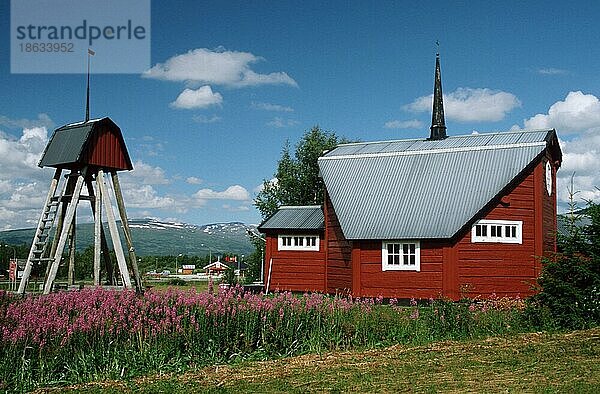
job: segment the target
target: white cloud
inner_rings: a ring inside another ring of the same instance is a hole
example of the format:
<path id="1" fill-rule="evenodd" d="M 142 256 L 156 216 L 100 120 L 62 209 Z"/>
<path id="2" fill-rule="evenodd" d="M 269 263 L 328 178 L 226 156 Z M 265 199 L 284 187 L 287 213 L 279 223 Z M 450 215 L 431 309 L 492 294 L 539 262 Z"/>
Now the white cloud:
<path id="1" fill-rule="evenodd" d="M 555 68 L 549 67 L 551 68 L 542 68 L 537 70 L 538 73 L 544 75 L 553 75 L 566 74 L 567 72 L 566 70 Z"/>
<path id="2" fill-rule="evenodd" d="M 279 117 L 275 117 L 275 118 L 268 122 L 267 121 L 267 126 L 278 128 L 292 127 L 299 124 L 300 123 L 296 120 L 290 119 L 286 119 Z"/>
<path id="3" fill-rule="evenodd" d="M 268 111 L 281 112 L 294 112 L 294 109 L 288 106 L 283 106 L 281 105 L 262 102 L 252 102 L 251 104 L 252 108 Z"/>
<path id="4" fill-rule="evenodd" d="M 170 182 L 166 177 L 163 169 L 159 167 L 154 167 L 144 162 L 138 160 L 132 164 L 134 168 L 132 171 L 122 173 L 121 178 L 123 178 L 126 182 L 134 184 L 139 184 L 162 185 L 169 184 Z"/>
<path id="5" fill-rule="evenodd" d="M 218 122 L 221 120 L 221 117 L 214 115 L 210 117 L 208 117 L 204 115 L 196 115 L 191 118 L 196 122 L 199 123 L 208 124 Z"/>
<path id="6" fill-rule="evenodd" d="M 250 209 L 250 207 L 246 205 L 232 206 L 228 204 L 223 204 L 222 207 L 225 210 L 232 212 L 240 212 L 249 211 Z"/>
<path id="7" fill-rule="evenodd" d="M 45 127 L 24 128 L 19 138 L 0 132 L 0 229 L 10 229 L 34 226 L 37 221 L 51 178 L 53 169 L 41 169 L 37 166 L 48 140 L 47 131 Z"/>
<path id="8" fill-rule="evenodd" d="M 264 182 L 258 185 L 253 188 L 253 192 L 256 194 L 260 193 L 264 188 L 265 187 Z M 267 181 L 270 185 L 275 186 L 277 185 L 278 181 L 279 180 L 275 177 Z"/>
<path id="9" fill-rule="evenodd" d="M 598 98 L 591 94 L 585 94 L 580 91 L 571 91 L 563 101 L 559 101 L 550 106 L 547 114 L 538 114 L 524 121 L 525 128 L 530 129 L 536 129 L 555 128 L 562 133 L 574 133 L 593 129 L 600 130 L 600 102 Z"/>
<path id="10" fill-rule="evenodd" d="M 568 93 L 564 100 L 558 101 L 550 106 L 546 114 L 538 114 L 524 121 L 524 129 L 556 129 L 559 137 L 564 134 L 572 136 L 569 140 L 561 138 L 560 144 L 563 155 L 562 165 L 557 175 L 557 196 L 563 211 L 569 201 L 569 189 L 571 185 L 571 177 L 573 182 L 573 189 L 577 192 L 576 199 L 582 206 L 582 201 L 589 200 L 600 202 L 600 191 L 596 188 L 600 186 L 600 172 L 597 167 L 600 162 L 600 100 L 592 94 L 585 94 L 580 91 L 573 91 Z"/>
<path id="11" fill-rule="evenodd" d="M 48 141 L 47 130 L 43 127 L 34 127 L 36 128 L 23 129 L 21 137 L 18 140 L 11 136 L 0 132 L 0 168 L 2 168 L 0 179 L 5 176 L 13 177 L 16 173 L 23 176 L 33 176 L 41 174 L 37 165 Z"/>
<path id="12" fill-rule="evenodd" d="M 52 120 L 48 115 L 44 113 L 39 113 L 37 119 L 15 119 L 9 118 L 5 116 L 0 115 L 0 124 L 8 128 L 24 129 L 28 129 L 38 127 L 49 129 L 54 128 L 55 124 Z"/>
<path id="13" fill-rule="evenodd" d="M 136 156 L 147 156 L 154 157 L 161 156 L 163 153 L 165 148 L 166 142 L 159 140 L 152 136 L 144 136 L 139 139 L 131 137 L 127 139 L 130 141 L 135 141 L 136 143 L 135 150 L 136 148 Z M 141 142 L 137 141 L 140 140 Z"/>
<path id="14" fill-rule="evenodd" d="M 191 176 L 186 179 L 186 183 L 191 184 L 200 184 L 202 183 L 202 179 L 195 177 Z"/>
<path id="15" fill-rule="evenodd" d="M 500 121 L 513 109 L 520 106 L 521 104 L 517 97 L 511 93 L 485 88 L 458 88 L 457 90 L 448 94 L 444 95 L 444 105 L 446 118 L 462 122 Z M 404 109 L 414 112 L 431 112 L 433 100 L 433 95 L 421 96 L 411 103 L 405 106 Z"/>
<path id="16" fill-rule="evenodd" d="M 152 185 L 138 185 L 134 187 L 132 185 L 128 185 L 128 187 L 122 187 L 124 196 L 123 196 L 125 203 L 128 208 L 151 209 L 167 209 L 176 208 L 176 202 L 174 198 L 167 196 L 160 196 Z"/>
<path id="17" fill-rule="evenodd" d="M 243 187 L 239 185 L 234 185 L 229 187 L 225 190 L 220 192 L 212 190 L 207 188 L 198 190 L 193 196 L 195 198 L 199 200 L 210 200 L 214 199 L 225 200 L 235 200 L 239 201 L 248 200 L 250 196 L 247 190 Z"/>
<path id="18" fill-rule="evenodd" d="M 187 88 L 181 93 L 179 95 L 175 101 L 170 104 L 172 107 L 180 109 L 194 109 L 205 108 L 212 105 L 218 105 L 222 103 L 223 99 L 221 94 L 217 92 L 213 92 L 211 86 L 205 85 L 195 90 Z"/>
<path id="19" fill-rule="evenodd" d="M 249 66 L 265 59 L 248 52 L 242 52 L 222 50 L 213 51 L 205 48 L 192 49 L 184 54 L 169 58 L 166 62 L 157 64 L 143 73 L 144 77 L 170 81 L 223 85 L 231 87 L 240 87 L 270 84 L 282 84 L 297 86 L 296 82 L 284 72 L 277 72 L 266 74 L 259 74 L 252 70 Z"/>
<path id="20" fill-rule="evenodd" d="M 596 131 L 589 131 L 570 141 L 560 141 L 561 146 L 563 153 L 563 160 L 562 165 L 557 175 L 557 186 L 558 198 L 564 207 L 569 201 L 569 189 L 573 180 L 573 190 L 577 192 L 575 198 L 583 208 L 583 202 L 589 200 L 600 202 L 600 182 L 600 171 L 598 171 L 598 164 L 600 161 L 600 134 Z"/>
<path id="21" fill-rule="evenodd" d="M 416 128 L 420 128 L 423 126 L 423 122 L 422 122 L 418 120 L 409 120 L 405 121 L 395 120 L 391 120 L 393 121 L 389 121 L 384 124 L 384 128 L 393 129 L 401 129 Z"/>

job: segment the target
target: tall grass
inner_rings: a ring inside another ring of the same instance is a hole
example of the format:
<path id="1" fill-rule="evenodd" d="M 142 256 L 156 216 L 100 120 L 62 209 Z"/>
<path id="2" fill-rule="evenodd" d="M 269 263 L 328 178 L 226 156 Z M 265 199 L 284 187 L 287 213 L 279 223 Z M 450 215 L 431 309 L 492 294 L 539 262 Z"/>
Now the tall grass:
<path id="1" fill-rule="evenodd" d="M 296 296 L 286 292 L 268 296 L 245 293 L 238 287 L 220 290 L 216 293 L 187 290 L 149 291 L 141 296 L 132 291 L 117 291 L 93 289 L 20 299 L 0 292 L 0 390 L 28 390 L 41 385 L 85 382 L 90 380 L 130 378 L 139 375 L 182 371 L 204 365 L 248 358 L 261 359 L 337 349 L 376 347 L 399 343 L 423 343 L 438 339 L 469 338 L 524 330 L 520 311 L 522 303 L 499 299 L 468 303 L 456 303 L 440 300 L 432 300 L 419 304 L 414 299 L 410 306 L 399 306 L 396 300 L 390 300 L 389 305 L 383 305 L 383 299 L 357 299 L 311 294 Z"/>

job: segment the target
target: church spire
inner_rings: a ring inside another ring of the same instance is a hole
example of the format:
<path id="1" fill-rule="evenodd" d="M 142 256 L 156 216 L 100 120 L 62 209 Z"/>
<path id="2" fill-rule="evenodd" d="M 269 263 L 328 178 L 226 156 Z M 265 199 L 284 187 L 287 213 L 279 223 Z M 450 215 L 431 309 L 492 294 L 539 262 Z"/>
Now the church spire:
<path id="1" fill-rule="evenodd" d="M 435 80 L 434 85 L 433 107 L 432 114 L 432 124 L 430 128 L 431 131 L 429 140 L 441 140 L 447 138 L 446 129 L 444 116 L 443 101 L 442 86 L 441 81 L 440 60 L 439 51 L 436 55 Z"/>

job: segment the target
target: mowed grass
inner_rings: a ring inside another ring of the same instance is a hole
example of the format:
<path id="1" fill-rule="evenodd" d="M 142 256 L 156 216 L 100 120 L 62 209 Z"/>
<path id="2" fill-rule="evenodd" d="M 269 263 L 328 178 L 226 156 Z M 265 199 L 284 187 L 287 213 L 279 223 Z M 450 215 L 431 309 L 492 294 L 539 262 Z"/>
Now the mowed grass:
<path id="1" fill-rule="evenodd" d="M 147 393 L 170 392 L 188 393 L 205 392 L 290 392 L 294 393 L 315 392 L 511 392 L 585 392 L 600 392 L 600 327 L 589 330 L 553 334 L 533 333 L 479 340 L 438 342 L 422 346 L 398 345 L 386 348 L 361 352 L 336 352 L 317 355 L 307 355 L 270 361 L 245 362 L 228 365 L 214 366 L 179 375 L 152 376 L 125 382 L 101 382 L 78 386 L 36 390 L 39 392 L 85 392 L 92 393 L 143 392 Z"/>
<path id="2" fill-rule="evenodd" d="M 158 280 L 150 281 L 148 280 L 144 282 L 145 285 L 155 290 L 167 290 L 171 288 L 179 289 L 183 290 L 194 289 L 198 292 L 208 291 L 209 284 L 207 280 L 201 281 L 189 281 L 185 282 L 185 285 L 173 285 L 169 279 Z M 218 284 L 213 285 L 216 287 Z"/>

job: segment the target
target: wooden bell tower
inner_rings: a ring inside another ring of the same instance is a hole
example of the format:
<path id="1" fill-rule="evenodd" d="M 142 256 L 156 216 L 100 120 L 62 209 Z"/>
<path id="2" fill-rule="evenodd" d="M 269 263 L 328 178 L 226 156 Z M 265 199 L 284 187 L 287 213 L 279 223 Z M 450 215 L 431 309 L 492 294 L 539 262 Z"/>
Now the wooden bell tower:
<path id="1" fill-rule="evenodd" d="M 24 293 L 34 265 L 46 266 L 43 294 L 51 292 L 62 257 L 65 246 L 69 247 L 68 275 L 69 284 L 73 284 L 76 231 L 76 213 L 80 202 L 86 200 L 90 202 L 94 220 L 94 262 L 93 273 L 94 285 L 101 285 L 101 264 L 105 269 L 106 279 L 105 283 L 111 285 L 121 285 L 127 288 L 135 286 L 136 290 L 142 291 L 141 281 L 117 172 L 133 168 L 120 128 L 109 117 L 65 125 L 55 130 L 45 150 L 39 165 L 41 167 L 52 167 L 56 169 L 38 223 L 22 278 L 18 290 L 19 295 Z M 115 275 L 102 221 L 104 211 L 117 263 L 119 276 Z M 129 265 L 123 251 L 120 234 L 112 204 L 113 198 L 116 202 L 129 257 Z M 64 180 L 60 178 L 63 172 L 68 172 Z M 107 179 L 112 182 L 112 188 L 108 188 Z M 129 267 L 132 271 L 133 279 L 132 283 Z M 54 228 L 54 237 L 49 237 Z M 82 193 L 84 186 L 88 193 Z"/>

